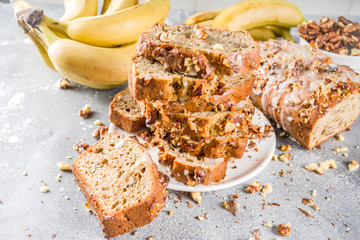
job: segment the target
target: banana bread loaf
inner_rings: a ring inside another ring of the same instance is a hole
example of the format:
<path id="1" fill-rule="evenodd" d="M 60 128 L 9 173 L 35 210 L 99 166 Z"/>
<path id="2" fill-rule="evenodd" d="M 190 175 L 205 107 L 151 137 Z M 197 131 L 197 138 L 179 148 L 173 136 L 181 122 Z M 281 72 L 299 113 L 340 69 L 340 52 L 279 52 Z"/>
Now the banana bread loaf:
<path id="1" fill-rule="evenodd" d="M 172 69 L 187 75 L 200 77 L 206 79 L 216 79 L 216 75 L 244 75 L 257 67 L 259 63 L 259 49 L 256 42 L 252 38 L 250 34 L 246 31 L 233 32 L 228 30 L 204 27 L 199 25 L 191 26 L 181 25 L 183 26 L 172 26 L 161 23 L 157 23 L 149 30 L 144 32 L 140 35 L 137 47 L 138 54 L 151 59 L 155 59 L 161 62 L 166 69 Z"/>
<path id="2" fill-rule="evenodd" d="M 119 134 L 113 133 L 109 133 L 104 136 L 95 144 L 77 158 L 72 165 L 73 172 L 76 180 L 88 203 L 102 226 L 105 237 L 110 238 L 130 231 L 135 227 L 141 227 L 151 222 L 158 214 L 165 204 L 166 198 L 165 188 L 170 178 L 158 171 L 149 154 L 143 146 L 134 138 L 129 138 Z"/>
<path id="3" fill-rule="evenodd" d="M 225 177 L 225 173 L 227 168 L 227 163 L 224 159 L 218 158 L 220 159 L 201 158 L 191 155 L 187 153 L 181 153 L 180 150 L 168 142 L 158 138 L 154 138 L 152 142 L 152 146 L 159 148 L 159 161 L 163 164 L 169 166 L 170 171 L 172 177 L 181 182 L 190 186 L 194 186 L 200 184 L 208 185 L 213 182 L 216 182 L 221 180 Z"/>
<path id="4" fill-rule="evenodd" d="M 134 99 L 130 93 L 128 87 L 126 89 L 117 94 L 114 98 L 110 105 L 109 110 L 109 119 L 111 123 L 118 127 L 123 129 L 127 132 L 135 132 L 141 129 L 146 127 L 145 122 L 145 117 L 141 113 L 140 109 L 135 102 Z"/>
<path id="5" fill-rule="evenodd" d="M 303 46 L 291 42 L 278 40 L 270 40 L 260 43 L 262 61 L 259 68 L 254 72 L 256 79 L 251 98 L 254 104 L 288 133 L 294 139 L 309 150 L 351 126 L 360 113 L 360 77 L 350 67 L 333 64 L 331 59 L 313 46 Z"/>

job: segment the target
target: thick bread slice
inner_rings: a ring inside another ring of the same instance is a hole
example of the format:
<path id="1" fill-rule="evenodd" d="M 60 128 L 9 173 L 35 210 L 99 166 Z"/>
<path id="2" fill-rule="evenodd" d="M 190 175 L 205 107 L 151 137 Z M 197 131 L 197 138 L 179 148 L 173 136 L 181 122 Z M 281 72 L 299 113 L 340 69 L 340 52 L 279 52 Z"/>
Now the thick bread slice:
<path id="1" fill-rule="evenodd" d="M 129 138 L 119 134 L 113 133 L 109 133 L 104 136 L 95 144 L 77 158 L 72 165 L 73 172 L 76 180 L 88 203 L 102 226 L 105 237 L 110 238 L 130 231 L 135 227 L 140 227 L 149 223 L 156 217 L 165 204 L 166 198 L 165 188 L 169 180 L 167 176 L 158 171 L 149 154 L 143 146 L 134 138 Z"/>
<path id="2" fill-rule="evenodd" d="M 227 30 L 204 27 L 199 25 L 193 26 L 171 26 L 166 24 L 156 23 L 149 31 L 145 31 L 140 35 L 137 47 L 138 54 L 151 59 L 155 59 L 161 62 L 165 68 L 178 71 L 187 75 L 201 77 L 205 79 L 215 79 L 217 74 L 224 75 L 236 75 L 241 76 L 251 71 L 257 67 L 260 61 L 258 45 L 247 31 L 242 31 L 234 32 Z"/>
<path id="3" fill-rule="evenodd" d="M 262 63 L 255 73 L 257 77 L 251 97 L 254 104 L 281 127 L 288 132 L 290 136 L 302 145 L 310 150 L 340 132 L 350 127 L 360 113 L 360 77 L 350 67 L 333 64 L 330 58 L 314 47 L 304 46 L 286 41 L 270 40 L 265 42 L 259 43 L 261 47 Z"/>
<path id="4" fill-rule="evenodd" d="M 127 132 L 135 132 L 141 129 L 146 127 L 145 124 L 145 117 L 142 116 L 140 109 L 135 102 L 134 99 L 130 93 L 128 87 L 115 96 L 109 107 L 109 120 L 116 126 L 123 129 Z"/>
<path id="5" fill-rule="evenodd" d="M 180 135 L 168 134 L 160 127 L 156 129 L 155 135 L 157 138 L 161 138 L 168 141 L 172 144 L 177 147 L 183 152 L 185 152 L 193 156 L 201 157 L 214 158 L 222 158 L 226 159 L 237 158 L 241 158 L 246 148 L 248 139 L 248 135 L 247 126 L 242 129 L 235 132 L 230 135 L 226 136 L 213 136 L 202 138 L 191 138 L 187 135 Z"/>
<path id="6" fill-rule="evenodd" d="M 227 161 L 222 159 L 199 158 L 186 153 L 181 153 L 178 148 L 167 142 L 158 138 L 152 139 L 152 145 L 158 147 L 159 151 L 159 161 L 163 164 L 169 166 L 170 172 L 172 177 L 181 182 L 188 185 L 193 186 L 200 184 L 208 185 L 213 182 L 217 182 L 223 179 L 225 176 L 227 165 Z"/>
<path id="7" fill-rule="evenodd" d="M 226 136 L 230 135 L 240 129 L 246 128 L 251 122 L 255 109 L 249 99 L 246 99 L 237 104 L 233 111 L 218 111 L 220 112 L 209 111 L 195 112 L 181 113 L 162 111 L 159 120 L 163 128 L 172 135 L 187 135 L 192 138 L 206 137 L 223 135 Z"/>

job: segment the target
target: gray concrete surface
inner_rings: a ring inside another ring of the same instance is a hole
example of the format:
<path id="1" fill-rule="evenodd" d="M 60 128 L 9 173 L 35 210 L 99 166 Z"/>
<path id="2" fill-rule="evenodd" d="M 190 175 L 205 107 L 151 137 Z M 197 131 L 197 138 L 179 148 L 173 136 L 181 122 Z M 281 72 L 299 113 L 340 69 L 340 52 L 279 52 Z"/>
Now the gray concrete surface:
<path id="1" fill-rule="evenodd" d="M 85 200 L 74 181 L 73 174 L 60 171 L 55 165 L 61 161 L 71 163 L 77 155 L 72 149 L 73 144 L 81 140 L 91 144 L 96 141 L 91 136 L 91 131 L 97 127 L 92 123 L 97 119 L 108 125 L 107 110 L 112 95 L 124 88 L 102 91 L 77 86 L 77 89 L 62 90 L 55 86 L 61 75 L 48 69 L 42 62 L 35 48 L 18 27 L 9 4 L 0 4 L 0 183 L 0 239 L 80 239 L 103 239 L 101 230 L 94 216 L 86 212 L 83 206 Z M 180 192 L 170 191 L 167 205 L 158 217 L 150 225 L 137 229 L 137 236 L 126 234 L 114 239 L 145 239 L 153 235 L 157 239 L 251 239 L 253 230 L 260 229 L 259 239 L 277 239 L 276 225 L 291 222 L 291 235 L 281 239 L 360 239 L 360 171 L 349 172 L 346 165 L 353 159 L 360 159 L 360 149 L 354 148 L 360 144 L 360 118 L 349 131 L 344 132 L 345 141 L 341 142 L 333 139 L 323 144 L 321 150 L 317 149 L 308 151 L 300 147 L 289 139 L 277 137 L 277 144 L 291 144 L 293 160 L 287 163 L 278 161 L 272 162 L 260 175 L 248 182 L 226 190 L 203 194 L 203 203 L 199 206 L 191 200 L 186 193 L 182 195 L 184 201 L 175 203 Z M 272 184 L 274 191 L 266 197 L 245 193 L 244 188 L 253 180 Z M 330 158 L 336 159 L 338 168 L 330 169 L 322 176 L 304 169 L 304 165 L 313 162 L 317 163 Z M 238 201 L 240 205 L 237 216 L 233 216 L 222 207 L 222 203 L 237 192 L 241 195 Z M 84 120 L 78 116 L 78 110 L 86 104 L 90 104 L 94 112 L 91 118 Z M 172 23 L 180 24 L 186 15 L 184 12 L 172 11 L 169 17 Z M 60 9 L 47 5 L 38 5 L 46 10 L 48 14 L 55 17 L 61 14 Z M 314 198 L 319 211 L 314 211 L 309 205 L 305 206 L 301 202 L 302 198 Z M 333 153 L 332 149 L 346 145 L 349 149 L 347 157 Z M 44 194 L 39 191 L 45 182 L 51 191 Z M 207 212 L 207 219 L 199 221 L 194 217 L 203 215 Z M 273 223 L 273 229 L 265 228 L 263 224 L 269 221 Z M 297 209 L 305 209 L 312 217 L 307 217 Z M 60 173 L 62 182 L 56 182 L 55 177 Z M 312 190 L 317 190 L 317 196 L 309 195 Z M 193 208 L 187 207 L 186 201 L 192 202 Z M 281 206 L 270 205 L 267 203 L 277 203 Z M 169 210 L 173 210 L 173 215 L 168 215 Z M 284 175 L 280 176 L 282 170 Z"/>

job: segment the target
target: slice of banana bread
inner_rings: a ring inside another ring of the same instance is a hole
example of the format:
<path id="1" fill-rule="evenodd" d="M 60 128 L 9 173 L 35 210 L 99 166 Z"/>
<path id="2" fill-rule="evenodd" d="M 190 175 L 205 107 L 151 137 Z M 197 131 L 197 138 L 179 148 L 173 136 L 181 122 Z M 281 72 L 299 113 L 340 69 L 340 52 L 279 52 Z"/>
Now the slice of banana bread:
<path id="1" fill-rule="evenodd" d="M 251 71 L 257 67 L 260 61 L 258 45 L 247 31 L 242 31 L 234 32 L 227 30 L 204 27 L 199 25 L 191 26 L 181 25 L 183 26 L 172 26 L 161 23 L 157 23 L 149 30 L 144 32 L 140 35 L 137 47 L 138 54 L 151 59 L 155 59 L 161 62 L 166 69 L 170 69 L 178 71 L 187 75 L 201 77 L 205 79 L 214 79 L 218 74 L 223 75 L 236 75 L 241 76 Z"/>
<path id="2" fill-rule="evenodd" d="M 168 142 L 158 138 L 154 138 L 152 142 L 152 146 L 159 148 L 159 159 L 160 163 L 169 166 L 170 171 L 172 177 L 181 182 L 190 186 L 194 186 L 200 184 L 208 185 L 213 182 L 217 182 L 221 180 L 225 177 L 227 166 L 227 161 L 223 159 L 198 158 L 187 153 L 181 153 L 180 150 Z"/>
<path id="3" fill-rule="evenodd" d="M 160 111 L 161 113 L 159 119 L 162 127 L 168 132 L 173 135 L 181 136 L 182 135 L 187 135 L 192 138 L 206 137 L 223 135 L 226 136 L 230 135 L 240 129 L 246 128 L 251 122 L 255 109 L 249 99 L 246 99 L 237 104 L 235 108 L 231 111 L 228 110 L 215 112 L 210 111 L 179 113 L 166 111 Z"/>
<path id="4" fill-rule="evenodd" d="M 277 40 L 271 40 L 259 43 L 261 47 L 262 64 L 255 72 L 257 78 L 250 98 L 258 108 L 287 132 L 294 139 L 302 145 L 310 150 L 340 132 L 350 127 L 358 116 L 360 112 L 360 76 L 349 67 L 333 64 L 331 59 L 313 46 L 302 46 L 292 42 Z"/>
<path id="5" fill-rule="evenodd" d="M 109 110 L 109 119 L 111 123 L 118 127 L 123 129 L 127 132 L 135 132 L 141 129 L 146 127 L 145 124 L 145 117 L 142 116 L 140 109 L 135 102 L 134 99 L 130 93 L 128 87 L 126 89 L 117 94 L 114 98 L 110 105 Z"/>
<path id="6" fill-rule="evenodd" d="M 166 198 L 165 188 L 170 178 L 158 171 L 149 154 L 143 146 L 134 138 L 129 138 L 119 134 L 113 133 L 109 133 L 104 136 L 95 144 L 77 158 L 72 165 L 73 172 L 76 180 L 88 203 L 102 226 L 105 237 L 110 238 L 130 231 L 135 227 L 141 227 L 151 222 L 158 214 L 165 204 Z"/>

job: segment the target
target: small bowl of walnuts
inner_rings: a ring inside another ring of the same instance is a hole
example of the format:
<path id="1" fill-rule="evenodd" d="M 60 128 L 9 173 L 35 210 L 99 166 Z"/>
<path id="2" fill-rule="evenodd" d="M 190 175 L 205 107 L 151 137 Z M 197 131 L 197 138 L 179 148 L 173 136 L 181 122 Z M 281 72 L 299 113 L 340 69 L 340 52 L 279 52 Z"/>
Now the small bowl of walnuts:
<path id="1" fill-rule="evenodd" d="M 340 16 L 337 20 L 326 17 L 321 18 L 319 22 L 312 20 L 308 22 L 298 25 L 298 30 L 300 37 L 300 44 L 306 45 L 310 43 L 314 44 L 326 54 L 332 58 L 335 63 L 343 65 L 347 65 L 360 73 L 360 27 L 359 23 L 350 20 L 342 16 Z"/>

